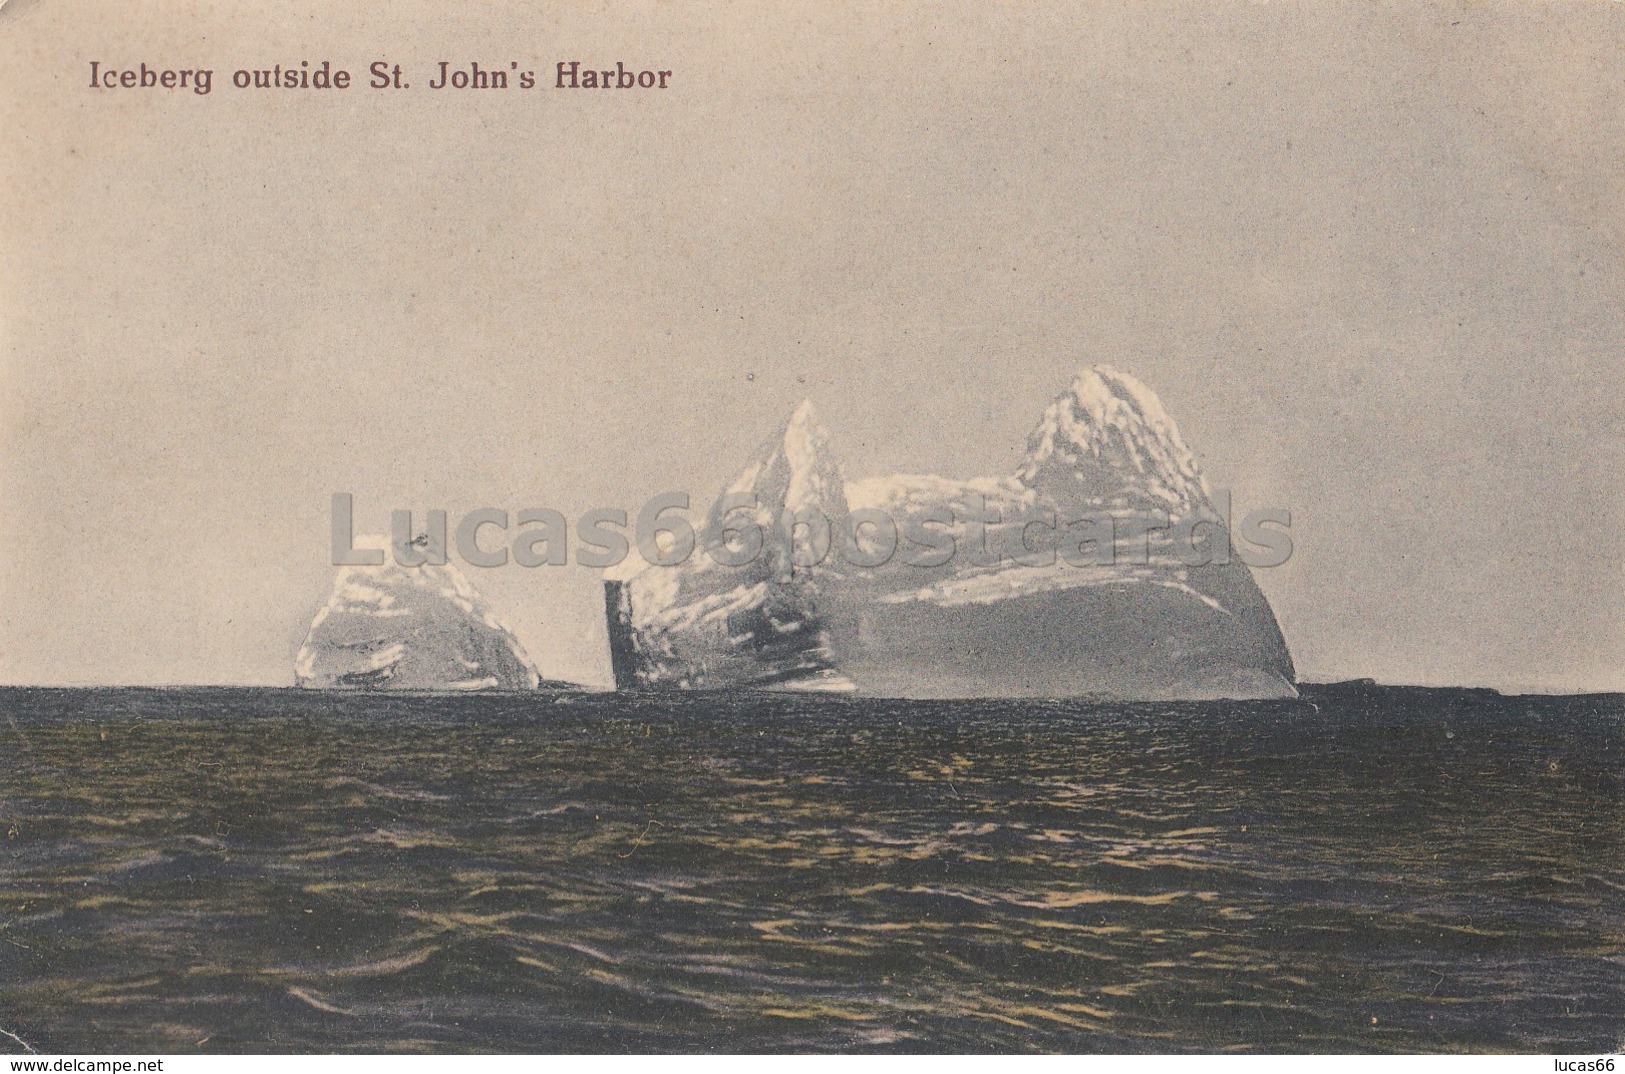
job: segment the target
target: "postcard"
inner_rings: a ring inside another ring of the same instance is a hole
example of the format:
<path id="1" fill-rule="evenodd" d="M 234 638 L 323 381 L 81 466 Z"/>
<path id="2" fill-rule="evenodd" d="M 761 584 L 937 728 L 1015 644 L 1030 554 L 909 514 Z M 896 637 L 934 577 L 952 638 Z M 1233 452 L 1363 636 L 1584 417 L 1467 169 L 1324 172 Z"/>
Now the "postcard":
<path id="1" fill-rule="evenodd" d="M 1593 1064 L 1625 1042 L 1625 649 L 1619 472 L 1625 457 L 1625 6 L 1615 3 L 562 3 L 504 5 L 9 1 L 0 10 L 0 1041 L 16 1071 L 67 1056 L 817 1053 L 1536 1055 Z"/>

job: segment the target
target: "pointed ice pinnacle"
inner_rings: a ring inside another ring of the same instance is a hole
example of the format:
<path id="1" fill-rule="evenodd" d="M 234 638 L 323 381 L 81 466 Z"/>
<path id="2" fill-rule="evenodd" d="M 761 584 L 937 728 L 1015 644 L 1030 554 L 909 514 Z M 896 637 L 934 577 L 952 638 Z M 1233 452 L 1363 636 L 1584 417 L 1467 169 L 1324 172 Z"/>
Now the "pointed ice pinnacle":
<path id="1" fill-rule="evenodd" d="M 317 614 L 295 660 L 296 684 L 305 688 L 415 690 L 532 690 L 538 686 L 539 672 L 515 637 L 497 618 L 486 601 L 452 563 L 405 568 L 391 561 L 381 566 L 345 567 L 339 574 L 328 602 Z M 381 537 L 359 539 L 357 547 L 389 547 Z"/>
<path id="2" fill-rule="evenodd" d="M 796 516 L 816 512 L 838 525 L 848 516 L 844 477 L 830 447 L 828 435 L 819 423 L 811 401 L 806 399 L 793 412 L 780 434 L 763 444 L 753 462 L 742 469 L 724 489 L 707 515 L 706 532 L 712 544 L 723 535 L 727 517 L 739 517 L 738 504 L 751 499 L 757 504 L 751 518 L 762 532 L 780 540 L 770 541 L 766 554 L 752 568 L 749 574 L 755 581 L 784 580 L 805 572 L 791 561 L 787 537 Z"/>
<path id="3" fill-rule="evenodd" d="M 1020 482 L 1067 508 L 1144 508 L 1171 512 L 1176 516 L 1214 513 L 1211 499 L 1194 456 L 1155 394 L 1138 380 L 1105 364 L 1081 371 L 1069 387 L 1050 404 L 1030 436 L 1026 459 L 1015 475 Z"/>
<path id="4" fill-rule="evenodd" d="M 848 517 L 843 476 L 809 400 L 796 408 L 780 434 L 770 439 L 724 488 L 709 512 L 700 548 L 681 564 L 663 566 L 632 559 L 605 576 L 612 660 L 617 684 L 621 688 L 751 686 L 817 690 L 850 688 L 829 667 L 828 640 L 819 608 L 822 581 L 828 569 L 798 563 L 789 536 L 797 516 L 817 513 L 839 528 Z M 738 566 L 728 566 L 726 521 L 752 524 L 766 539 L 763 553 Z"/>

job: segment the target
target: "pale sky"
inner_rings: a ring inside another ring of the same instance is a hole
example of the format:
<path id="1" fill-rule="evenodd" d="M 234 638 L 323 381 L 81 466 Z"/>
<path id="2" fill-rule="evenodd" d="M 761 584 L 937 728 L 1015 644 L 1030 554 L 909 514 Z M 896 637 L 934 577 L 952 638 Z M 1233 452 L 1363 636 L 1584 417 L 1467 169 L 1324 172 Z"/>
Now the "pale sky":
<path id="1" fill-rule="evenodd" d="M 1625 688 L 1621 393 L 1625 380 L 1625 6 L 1619 3 L 847 5 L 533 3 L 525 12 L 423 3 L 105 3 L 11 0 L 0 16 L 0 683 L 292 683 L 292 655 L 329 588 L 328 498 L 353 493 L 359 529 L 382 530 L 396 507 L 637 508 L 654 492 L 687 489 L 701 508 L 803 397 L 814 400 L 854 479 L 903 469 L 966 477 L 1012 469 L 1043 407 L 1080 366 L 1108 362 L 1149 383 L 1237 509 L 1289 508 L 1296 554 L 1284 567 L 1256 571 L 1304 677 L 1568 690 Z M 467 568 L 548 676 L 607 684 L 598 571 Z M 674 71 L 668 91 L 428 91 L 438 61 L 539 71 L 568 60 Z M 327 59 L 356 79 L 346 92 L 233 90 L 231 70 Z M 213 92 L 88 88 L 90 63 L 214 69 Z M 412 90 L 366 89 L 369 63 L 401 63 Z"/>

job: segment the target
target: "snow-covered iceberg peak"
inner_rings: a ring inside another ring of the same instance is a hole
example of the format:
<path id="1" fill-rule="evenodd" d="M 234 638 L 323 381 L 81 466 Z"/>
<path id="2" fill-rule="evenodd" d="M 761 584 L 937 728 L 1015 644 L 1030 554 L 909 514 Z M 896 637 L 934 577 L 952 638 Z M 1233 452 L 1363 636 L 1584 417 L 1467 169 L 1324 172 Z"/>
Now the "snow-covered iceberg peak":
<path id="1" fill-rule="evenodd" d="M 1209 493 L 1195 458 L 1154 392 L 1135 378 L 1104 364 L 1080 371 L 1068 388 L 1051 403 L 1029 438 L 1026 459 L 1016 474 L 1020 482 L 1066 506 L 1153 509 L 1180 515 L 1212 512 Z"/>
<path id="2" fill-rule="evenodd" d="M 708 532 L 716 533 L 729 505 L 740 497 L 754 497 L 757 504 L 756 521 L 767 533 L 784 532 L 799 512 L 818 511 L 835 522 L 847 515 L 844 474 L 810 400 L 805 400 L 794 410 L 781 433 L 764 444 L 753 461 L 741 470 L 725 488 L 708 516 Z"/>
<path id="3" fill-rule="evenodd" d="M 383 566 L 347 566 L 340 571 L 328 601 L 317 614 L 294 661 L 297 685 L 319 689 L 473 690 L 535 690 L 541 678 L 536 667 L 512 633 L 501 623 L 485 599 L 452 563 L 404 567 L 388 559 Z M 388 548 L 383 538 L 359 538 L 355 547 Z"/>

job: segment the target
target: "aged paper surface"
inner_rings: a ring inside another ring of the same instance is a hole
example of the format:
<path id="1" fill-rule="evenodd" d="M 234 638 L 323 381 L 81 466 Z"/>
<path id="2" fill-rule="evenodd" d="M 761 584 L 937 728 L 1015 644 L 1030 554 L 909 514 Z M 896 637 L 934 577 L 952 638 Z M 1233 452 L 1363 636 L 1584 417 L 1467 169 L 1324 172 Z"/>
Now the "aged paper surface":
<path id="1" fill-rule="evenodd" d="M 1625 326 L 1625 7 L 1617 3 L 846 5 L 537 3 L 505 6 L 12 0 L 0 7 L 0 672 L 19 768 L 0 775 L 20 973 L 0 988 L 0 1030 L 39 1051 L 810 1050 L 1582 1051 L 1617 1046 L 1617 960 L 1620 838 L 1621 371 Z M 1364 948 L 1325 941 L 1436 860 L 1454 864 L 1402 894 L 1420 909 Z M 1488 917 L 1501 939 L 1463 955 L 1439 937 Z M 1122 768 L 1172 739 L 1189 752 L 1159 776 Z M 1513 998 L 1556 974 L 1577 998 L 1566 1009 Z M 1192 928 L 1172 957 L 1113 937 Z M 1582 894 L 1561 923 L 1542 916 L 1547 881 Z M 67 895 L 79 853 L 104 892 L 82 906 Z M 182 788 L 145 783 L 177 756 L 206 781 Z M 1168 824 L 1130 819 L 1142 777 Z M 1273 843 L 1251 812 L 1289 803 Z M 1553 832 L 1559 865 L 1538 867 L 1535 831 Z M 1434 771 L 1468 783 L 1428 807 Z M 1494 888 L 1528 864 L 1534 893 Z M 1221 870 L 1252 862 L 1261 893 Z M 1030 961 L 982 950 L 983 929 Z M 1385 942 L 1428 951 L 1400 967 Z M 1211 975 L 1215 957 L 1258 987 Z M 353 871 L 307 864 L 355 853 Z"/>

